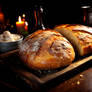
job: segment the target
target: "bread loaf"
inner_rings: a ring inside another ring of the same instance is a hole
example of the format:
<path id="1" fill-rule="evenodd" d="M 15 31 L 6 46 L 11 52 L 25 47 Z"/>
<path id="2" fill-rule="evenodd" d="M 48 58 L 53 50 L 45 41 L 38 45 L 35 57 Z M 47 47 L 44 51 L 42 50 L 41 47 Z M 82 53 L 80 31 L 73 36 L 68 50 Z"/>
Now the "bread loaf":
<path id="1" fill-rule="evenodd" d="M 88 54 L 92 52 L 92 28 L 87 26 L 75 24 L 74 25 L 72 24 L 63 24 L 65 25 L 60 25 L 55 27 L 54 30 L 58 31 L 59 32 L 67 38 L 73 45 L 77 51 L 80 56 L 82 56 Z"/>
<path id="2" fill-rule="evenodd" d="M 25 38 L 23 42 L 20 44 L 19 49 L 20 56 L 22 60 L 29 68 L 44 70 L 55 69 L 66 66 L 70 64 L 71 64 L 75 57 L 75 53 L 73 48 L 70 42 L 64 37 L 59 33 L 55 31 L 48 29 L 50 30 L 44 30 L 46 31 L 41 30 L 37 31 L 34 33 Z"/>

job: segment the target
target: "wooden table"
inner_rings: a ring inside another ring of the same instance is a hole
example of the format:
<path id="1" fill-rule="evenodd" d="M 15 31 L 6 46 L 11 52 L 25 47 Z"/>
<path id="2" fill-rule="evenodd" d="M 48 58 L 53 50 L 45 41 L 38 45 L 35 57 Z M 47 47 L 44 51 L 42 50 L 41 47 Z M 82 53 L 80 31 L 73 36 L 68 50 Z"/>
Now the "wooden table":
<path id="1" fill-rule="evenodd" d="M 92 92 L 92 67 L 89 67 L 88 69 L 81 71 L 81 72 L 74 75 L 69 78 L 64 80 L 65 79 L 59 80 L 60 81 L 53 83 L 55 84 L 50 84 L 50 85 L 45 87 L 44 89 L 42 88 L 39 92 Z M 35 92 L 28 86 L 30 85 L 28 85 L 23 81 L 9 69 L 10 68 L 5 65 L 2 65 L 2 68 L 0 64 L 0 74 L 1 72 L 0 77 L 0 92 L 4 92 L 5 91 L 7 92 L 7 90 L 10 92 Z M 38 92 L 38 89 L 37 91 Z"/>
<path id="2" fill-rule="evenodd" d="M 83 66 L 79 69 L 74 70 L 74 71 L 62 78 L 63 77 L 60 77 L 52 82 L 48 83 L 41 88 L 41 89 L 35 91 L 38 92 L 38 91 L 41 92 L 92 92 L 92 62 L 90 62 L 90 64 Z M 30 86 L 26 83 L 24 83 L 26 82 L 19 77 L 21 76 L 19 76 L 11 70 L 9 66 L 8 67 L 5 61 L 4 63 L 1 59 L 0 62 L 0 92 L 6 92 L 4 91 L 8 92 L 6 91 L 11 92 L 36 92 L 33 90 L 32 90 Z"/>
<path id="3" fill-rule="evenodd" d="M 49 91 L 48 89 L 48 92 L 92 92 L 92 68 L 90 68 L 74 76 L 66 81 L 64 81 L 64 82 L 59 84 L 53 88 L 52 87 Z"/>

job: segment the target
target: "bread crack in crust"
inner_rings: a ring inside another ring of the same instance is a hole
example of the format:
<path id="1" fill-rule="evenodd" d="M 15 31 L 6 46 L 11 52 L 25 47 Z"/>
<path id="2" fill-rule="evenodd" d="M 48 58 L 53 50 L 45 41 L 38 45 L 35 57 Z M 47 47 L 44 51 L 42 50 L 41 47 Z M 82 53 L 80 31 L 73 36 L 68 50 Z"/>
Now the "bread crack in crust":
<path id="1" fill-rule="evenodd" d="M 37 69 L 42 70 L 47 70 L 61 68 L 66 66 L 70 64 L 71 64 L 75 57 L 75 53 L 73 48 L 70 42 L 58 32 L 57 32 L 49 29 L 44 31 L 43 30 L 39 30 L 25 38 L 23 42 L 20 44 L 19 49 L 20 56 L 23 62 L 30 68 L 37 70 Z"/>

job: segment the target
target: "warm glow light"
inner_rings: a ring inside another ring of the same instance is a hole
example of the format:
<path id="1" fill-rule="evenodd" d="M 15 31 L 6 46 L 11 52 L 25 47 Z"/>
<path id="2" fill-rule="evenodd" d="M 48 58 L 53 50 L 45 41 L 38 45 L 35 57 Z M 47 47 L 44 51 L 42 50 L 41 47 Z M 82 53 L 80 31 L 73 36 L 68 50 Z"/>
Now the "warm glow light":
<path id="1" fill-rule="evenodd" d="M 28 31 L 28 22 L 26 20 L 25 25 L 25 30 Z"/>
<path id="2" fill-rule="evenodd" d="M 19 16 L 18 21 L 21 22 L 21 16 Z"/>
<path id="3" fill-rule="evenodd" d="M 25 22 L 25 25 L 28 26 L 28 22 Z"/>
<path id="4" fill-rule="evenodd" d="M 17 31 L 19 34 L 26 35 L 28 32 L 28 22 L 23 20 L 23 17 L 22 19 L 20 15 L 18 18 L 18 21 L 16 23 Z"/>
<path id="5" fill-rule="evenodd" d="M 25 17 L 25 14 L 21 15 L 24 17 Z"/>
<path id="6" fill-rule="evenodd" d="M 0 22 L 4 22 L 4 14 L 2 13 L 0 13 Z"/>
<path id="7" fill-rule="evenodd" d="M 16 24 L 23 24 L 24 26 L 24 20 L 23 22 L 20 15 L 18 18 L 18 22 L 17 20 Z"/>

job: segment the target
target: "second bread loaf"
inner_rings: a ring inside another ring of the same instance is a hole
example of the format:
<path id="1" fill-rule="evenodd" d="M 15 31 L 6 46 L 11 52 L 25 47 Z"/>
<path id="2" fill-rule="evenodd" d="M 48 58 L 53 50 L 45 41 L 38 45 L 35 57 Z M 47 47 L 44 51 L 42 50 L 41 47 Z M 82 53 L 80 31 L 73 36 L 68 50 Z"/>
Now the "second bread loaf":
<path id="1" fill-rule="evenodd" d="M 87 26 L 75 24 L 74 25 L 72 24 L 67 24 L 63 25 L 60 25 L 55 27 L 54 30 L 58 31 L 59 32 L 65 36 L 73 45 L 77 51 L 80 56 L 86 55 L 87 54 L 92 53 L 92 28 Z"/>

